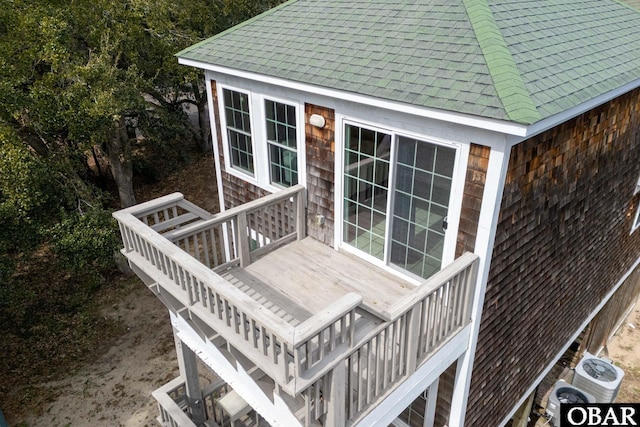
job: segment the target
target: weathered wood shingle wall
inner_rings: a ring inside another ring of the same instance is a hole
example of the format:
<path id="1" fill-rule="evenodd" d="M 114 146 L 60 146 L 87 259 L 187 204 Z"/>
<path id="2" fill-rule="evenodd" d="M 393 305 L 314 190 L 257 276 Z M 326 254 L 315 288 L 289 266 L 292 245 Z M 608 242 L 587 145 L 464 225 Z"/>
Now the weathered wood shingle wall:
<path id="1" fill-rule="evenodd" d="M 588 331 L 585 335 L 585 338 L 581 344 L 581 349 L 586 350 L 595 355 L 602 347 L 607 345 L 609 336 L 615 332 L 615 329 L 623 319 L 624 315 L 635 301 L 637 296 L 640 292 L 640 266 L 625 281 L 620 288 L 592 321 L 589 326 Z"/>
<path id="2" fill-rule="evenodd" d="M 640 230 L 630 234 L 640 196 L 634 193 L 640 170 L 640 119 L 640 92 L 636 90 L 513 147 L 511 153 L 484 307 L 468 406 L 467 424 L 471 426 L 498 425 L 585 320 L 640 255 Z"/>
<path id="3" fill-rule="evenodd" d="M 456 247 L 456 257 L 457 257 L 468 251 L 473 252 L 475 248 L 475 243 L 478 229 L 478 225 L 488 166 L 490 152 L 490 148 L 488 147 L 475 144 L 471 144 L 463 194 L 463 199 L 459 229 Z"/>
<path id="4" fill-rule="evenodd" d="M 307 181 L 307 231 L 308 235 L 328 245 L 334 246 L 334 225 L 335 221 L 334 208 L 334 199 L 335 137 L 335 111 L 331 109 L 309 104 L 305 104 L 305 118 Z M 309 116 L 317 114 L 325 118 L 325 125 L 322 129 L 309 125 Z M 319 221 L 319 215 L 324 218 L 323 222 Z"/>

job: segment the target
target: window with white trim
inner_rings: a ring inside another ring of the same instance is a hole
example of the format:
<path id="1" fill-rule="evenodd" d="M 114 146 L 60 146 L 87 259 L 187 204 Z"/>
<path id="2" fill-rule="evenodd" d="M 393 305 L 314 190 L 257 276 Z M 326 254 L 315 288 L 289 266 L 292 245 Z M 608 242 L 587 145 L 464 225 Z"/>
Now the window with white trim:
<path id="1" fill-rule="evenodd" d="M 254 171 L 254 161 L 250 117 L 250 110 L 248 96 L 246 93 L 223 89 L 224 97 L 224 107 L 226 123 L 226 132 L 230 156 L 230 162 L 232 167 L 241 169 L 253 175 Z"/>
<path id="2" fill-rule="evenodd" d="M 270 183 L 287 187 L 298 184 L 297 153 L 297 135 L 296 112 L 295 106 L 281 103 L 269 99 L 265 99 L 265 104 L 267 140 L 269 159 Z"/>
<path id="3" fill-rule="evenodd" d="M 223 87 L 221 91 L 221 108 L 224 112 L 221 124 L 223 128 L 225 163 L 228 172 L 269 190 L 288 187 L 298 184 L 302 176 L 299 163 L 300 145 L 304 139 L 301 116 L 301 109 L 298 104 L 254 93 Z"/>

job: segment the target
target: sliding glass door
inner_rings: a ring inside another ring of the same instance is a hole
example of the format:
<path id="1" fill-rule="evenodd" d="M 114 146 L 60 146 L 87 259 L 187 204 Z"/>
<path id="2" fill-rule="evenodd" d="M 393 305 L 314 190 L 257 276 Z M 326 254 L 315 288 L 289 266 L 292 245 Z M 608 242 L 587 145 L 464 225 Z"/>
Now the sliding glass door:
<path id="1" fill-rule="evenodd" d="M 347 124 L 345 128 L 343 242 L 390 265 L 394 265 L 426 279 L 441 268 L 447 217 L 456 152 L 454 148 L 360 126 Z"/>

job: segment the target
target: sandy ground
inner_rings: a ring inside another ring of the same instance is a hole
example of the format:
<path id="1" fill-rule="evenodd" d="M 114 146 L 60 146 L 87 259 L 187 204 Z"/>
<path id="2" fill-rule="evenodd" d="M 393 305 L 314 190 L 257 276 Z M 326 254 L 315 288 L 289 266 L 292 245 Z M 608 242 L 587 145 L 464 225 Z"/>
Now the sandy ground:
<path id="1" fill-rule="evenodd" d="M 179 375 L 176 359 L 174 343 L 167 309 L 141 282 L 139 287 L 128 295 L 118 304 L 104 309 L 104 315 L 118 318 L 127 325 L 127 333 L 120 337 L 113 347 L 94 362 L 85 366 L 72 376 L 60 381 L 42 384 L 42 388 L 53 389 L 59 397 L 43 409 L 43 415 L 27 417 L 25 425 L 46 427 L 67 426 L 157 426 L 155 418 L 158 414 L 155 402 L 150 395 L 152 391 Z"/>

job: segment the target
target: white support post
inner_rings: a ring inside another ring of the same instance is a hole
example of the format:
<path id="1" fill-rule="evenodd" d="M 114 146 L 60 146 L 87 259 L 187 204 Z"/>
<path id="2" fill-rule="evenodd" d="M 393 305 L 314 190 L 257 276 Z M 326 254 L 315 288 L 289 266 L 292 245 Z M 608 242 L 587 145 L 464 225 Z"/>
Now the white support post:
<path id="1" fill-rule="evenodd" d="M 472 331 L 468 348 L 459 359 L 452 399 L 450 419 L 450 426 L 464 426 L 474 361 L 487 283 L 501 202 L 509 159 L 510 149 L 505 146 L 501 148 L 492 146 L 488 165 L 476 239 L 475 252 L 480 258 L 474 299 L 472 303 L 471 318 Z"/>
<path id="2" fill-rule="evenodd" d="M 427 401 L 425 407 L 424 420 L 423 427 L 430 427 L 434 426 L 435 420 L 435 416 L 437 405 L 437 399 L 439 384 L 439 377 L 429 386 L 428 390 Z"/>
<path id="3" fill-rule="evenodd" d="M 177 335 L 174 328 L 174 335 L 177 357 L 181 376 L 185 382 L 185 390 L 189 406 L 191 410 L 191 416 L 192 420 L 196 425 L 200 425 L 206 421 L 206 418 L 201 389 L 199 382 L 197 362 L 197 358 L 195 354 L 188 346 L 183 343 Z"/>
<path id="4" fill-rule="evenodd" d="M 346 425 L 346 409 L 345 405 L 346 401 L 346 367 L 344 363 L 340 363 L 330 372 L 328 396 L 325 395 L 325 399 L 328 399 L 328 410 L 327 410 L 325 426 L 330 427 L 340 427 Z"/>

